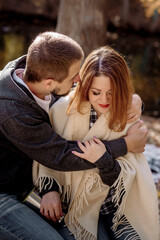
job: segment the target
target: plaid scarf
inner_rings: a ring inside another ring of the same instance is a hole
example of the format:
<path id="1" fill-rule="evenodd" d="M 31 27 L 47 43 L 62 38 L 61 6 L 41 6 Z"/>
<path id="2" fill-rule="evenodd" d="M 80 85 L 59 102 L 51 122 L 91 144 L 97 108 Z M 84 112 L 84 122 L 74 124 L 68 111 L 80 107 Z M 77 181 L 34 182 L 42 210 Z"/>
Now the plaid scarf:
<path id="1" fill-rule="evenodd" d="M 105 215 L 110 213 L 114 211 L 115 211 L 115 207 L 113 202 L 112 201 L 112 197 L 115 193 L 115 189 L 112 187 L 109 192 L 101 207 L 100 212 L 100 214 Z M 93 126 L 97 119 L 98 118 L 97 115 L 96 111 L 93 108 L 92 106 L 90 116 L 90 120 L 89 127 L 91 128 Z"/>

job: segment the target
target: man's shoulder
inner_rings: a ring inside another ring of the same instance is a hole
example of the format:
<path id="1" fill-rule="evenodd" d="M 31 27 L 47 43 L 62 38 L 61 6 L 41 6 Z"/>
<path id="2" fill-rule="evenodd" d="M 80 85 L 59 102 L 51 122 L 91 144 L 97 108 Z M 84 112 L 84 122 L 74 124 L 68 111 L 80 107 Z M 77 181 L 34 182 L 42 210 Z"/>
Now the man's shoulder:
<path id="1" fill-rule="evenodd" d="M 7 64 L 1 72 L 5 71 L 7 69 L 12 69 L 21 68 L 25 68 L 26 60 L 26 55 L 24 55 L 20 57 L 7 63 Z"/>
<path id="2" fill-rule="evenodd" d="M 26 60 L 26 55 L 24 55 L 20 57 L 19 58 L 12 61 L 8 62 L 4 68 L 0 71 L 0 80 L 7 79 L 5 78 L 10 78 L 11 73 L 17 68 L 25 68 Z"/>

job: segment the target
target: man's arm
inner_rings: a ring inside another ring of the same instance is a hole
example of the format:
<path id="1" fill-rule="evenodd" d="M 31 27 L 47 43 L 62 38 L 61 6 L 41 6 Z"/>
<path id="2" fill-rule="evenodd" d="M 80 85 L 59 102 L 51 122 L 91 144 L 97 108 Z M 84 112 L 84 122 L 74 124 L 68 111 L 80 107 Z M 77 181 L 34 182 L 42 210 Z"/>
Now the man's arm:
<path id="1" fill-rule="evenodd" d="M 121 170 L 119 164 L 107 150 L 106 152 L 106 148 L 102 141 L 95 137 L 94 136 L 94 140 L 84 141 L 86 142 L 82 143 L 79 141 L 78 140 L 78 144 L 80 148 L 82 151 L 82 153 L 81 153 L 74 151 L 73 152 L 74 155 L 81 157 L 85 159 L 89 159 L 90 157 L 90 155 L 92 155 L 92 159 L 90 161 L 95 164 L 98 169 L 99 169 L 99 173 L 103 182 L 108 185 L 111 186 L 115 181 L 118 177 Z M 101 157 L 101 161 L 97 160 L 100 156 Z"/>
<path id="2" fill-rule="evenodd" d="M 128 152 L 126 151 L 137 153 L 142 152 L 144 151 L 145 143 L 146 143 L 148 130 L 147 129 L 143 127 L 143 121 L 140 120 L 129 128 L 125 137 L 117 140 L 113 140 L 109 142 L 107 141 L 101 141 L 95 137 L 94 138 L 94 142 L 93 140 L 84 142 L 85 143 L 78 142 L 79 147 L 82 151 L 82 153 L 75 151 L 72 152 L 77 156 L 85 159 L 95 164 L 101 171 L 101 175 L 102 179 L 106 184 L 111 186 L 112 185 L 114 181 L 112 182 L 108 182 L 109 178 L 108 179 L 107 174 L 111 174 L 108 176 L 113 176 L 115 181 L 118 176 L 120 171 L 120 168 L 118 163 L 115 159 L 120 156 L 122 156 L 120 152 L 118 150 L 120 146 L 121 141 L 123 145 L 124 155 Z M 91 154 L 92 158 L 90 159 Z M 105 150 L 108 149 L 108 151 Z"/>
<path id="3" fill-rule="evenodd" d="M 65 171 L 73 171 L 90 169 L 95 167 L 95 165 L 87 161 L 72 154 L 72 151 L 80 151 L 79 147 L 77 146 L 77 142 L 71 141 L 67 141 L 58 135 L 48 123 L 43 121 L 39 116 L 29 115 L 20 115 L 20 114 L 8 119 L 0 125 L 1 131 L 10 142 L 29 157 L 36 160 L 43 165 L 56 170 Z M 108 152 L 109 156 L 114 154 L 114 146 L 112 153 Z M 125 148 L 123 143 L 120 149 Z M 99 157 L 99 161 L 102 162 L 101 157 Z M 91 160 L 93 156 L 91 153 L 90 158 Z M 122 149 L 122 156 L 124 152 Z M 109 145 L 112 146 L 112 143 Z M 107 158 L 106 163 L 107 165 Z"/>
<path id="4" fill-rule="evenodd" d="M 141 119 L 140 121 L 139 121 L 131 126 L 128 130 L 127 134 L 124 138 L 126 142 L 127 146 L 127 151 L 130 152 L 136 153 L 140 153 L 145 151 L 145 145 L 147 141 L 147 137 L 148 129 L 144 127 L 143 122 Z"/>
<path id="5" fill-rule="evenodd" d="M 103 142 L 105 145 L 110 154 L 116 159 L 116 158 L 126 154 L 128 152 L 139 153 L 144 152 L 145 149 L 144 149 L 147 139 L 147 135 L 148 131 L 143 125 L 143 121 L 141 120 L 134 124 L 129 128 L 125 137 L 114 140 L 108 141 L 103 141 Z M 120 148 L 122 145 L 122 149 L 120 151 Z M 123 154 L 120 153 L 122 153 L 121 151 L 123 151 Z"/>

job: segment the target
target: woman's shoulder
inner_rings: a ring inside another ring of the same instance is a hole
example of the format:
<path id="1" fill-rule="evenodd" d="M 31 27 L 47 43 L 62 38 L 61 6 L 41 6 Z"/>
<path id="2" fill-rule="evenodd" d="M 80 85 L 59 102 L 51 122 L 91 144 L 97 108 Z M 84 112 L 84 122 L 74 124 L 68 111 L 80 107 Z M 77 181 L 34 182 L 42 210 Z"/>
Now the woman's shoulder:
<path id="1" fill-rule="evenodd" d="M 67 96 L 61 97 L 52 105 L 50 109 L 55 109 L 60 107 L 64 107 L 68 106 L 68 105 L 73 97 L 75 92 L 74 90 L 74 92 L 70 92 Z"/>

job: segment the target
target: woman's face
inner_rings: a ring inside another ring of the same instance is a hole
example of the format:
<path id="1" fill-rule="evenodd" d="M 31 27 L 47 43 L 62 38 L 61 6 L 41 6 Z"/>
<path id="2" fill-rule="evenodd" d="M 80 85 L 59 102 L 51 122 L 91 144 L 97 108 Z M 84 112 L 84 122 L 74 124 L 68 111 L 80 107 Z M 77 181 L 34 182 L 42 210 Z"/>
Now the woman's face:
<path id="1" fill-rule="evenodd" d="M 102 75 L 101 76 L 95 77 L 94 77 L 88 93 L 88 97 L 91 104 L 97 113 L 98 117 L 103 113 L 105 113 L 109 111 L 111 106 L 112 96 L 111 89 L 110 78 L 106 76 Z"/>

